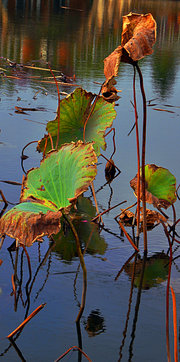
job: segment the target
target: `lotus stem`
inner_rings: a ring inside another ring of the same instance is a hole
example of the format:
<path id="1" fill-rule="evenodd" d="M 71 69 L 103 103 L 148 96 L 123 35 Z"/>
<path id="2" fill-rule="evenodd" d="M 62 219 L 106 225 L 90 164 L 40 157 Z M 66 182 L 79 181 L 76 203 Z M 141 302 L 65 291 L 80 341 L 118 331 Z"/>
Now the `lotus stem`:
<path id="1" fill-rule="evenodd" d="M 58 94 L 58 108 L 57 113 L 58 125 L 57 134 L 56 147 L 56 151 L 58 148 L 59 140 L 60 124 L 60 96 L 59 87 L 55 76 L 49 64 L 48 64 L 50 71 L 55 81 L 56 86 Z"/>
<path id="2" fill-rule="evenodd" d="M 142 149 L 142 161 L 141 159 L 142 165 L 141 167 L 142 171 L 142 194 L 143 214 L 143 226 L 144 244 L 144 252 L 148 253 L 147 252 L 147 231 L 146 212 L 146 204 L 145 185 L 145 158 L 146 140 L 146 136 L 147 118 L 146 101 L 146 97 L 144 89 L 143 78 L 141 71 L 137 63 L 135 65 L 139 75 L 140 81 L 140 86 L 142 95 L 143 103 L 143 130 Z"/>
<path id="3" fill-rule="evenodd" d="M 139 252 L 139 250 L 132 240 L 131 238 L 126 231 L 122 223 L 119 221 L 119 224 L 126 237 L 130 243 L 137 252 Z"/>
<path id="4" fill-rule="evenodd" d="M 137 154 L 137 157 L 138 170 L 137 175 L 137 237 L 139 237 L 139 233 L 140 215 L 140 150 L 139 139 L 138 120 L 137 108 L 136 97 L 136 90 L 135 86 L 136 74 L 136 70 L 135 66 L 133 66 L 134 70 L 133 83 L 133 88 L 134 106 L 135 117 L 136 135 Z"/>
<path id="5" fill-rule="evenodd" d="M 96 105 L 96 103 L 99 97 L 101 92 L 102 87 L 101 85 L 100 90 L 94 101 L 93 105 L 92 105 L 89 113 L 86 120 L 85 120 L 83 132 L 83 140 L 85 144 L 85 132 L 88 121 L 93 112 Z"/>
<path id="6" fill-rule="evenodd" d="M 174 335 L 174 361 L 177 362 L 178 362 L 178 349 L 177 345 L 178 347 L 177 334 L 177 321 L 176 304 L 176 299 L 174 291 L 172 287 L 170 285 L 172 297 L 173 303 L 173 319 Z"/>

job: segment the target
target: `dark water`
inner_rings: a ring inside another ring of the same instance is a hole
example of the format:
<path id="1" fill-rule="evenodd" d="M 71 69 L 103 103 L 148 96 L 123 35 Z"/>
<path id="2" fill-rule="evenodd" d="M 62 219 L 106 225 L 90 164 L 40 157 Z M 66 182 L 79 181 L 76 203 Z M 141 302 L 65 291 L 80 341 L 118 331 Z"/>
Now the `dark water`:
<path id="1" fill-rule="evenodd" d="M 131 284 L 132 266 L 127 267 L 116 281 L 114 279 L 123 265 L 133 253 L 133 249 L 121 232 L 114 218 L 121 211 L 118 207 L 102 217 L 106 228 L 100 231 L 88 222 L 89 218 L 95 216 L 96 212 L 90 190 L 79 201 L 80 214 L 86 222 L 78 222 L 76 226 L 83 246 L 87 246 L 85 257 L 88 279 L 86 306 L 78 330 L 75 322 L 79 309 L 82 287 L 82 271 L 77 274 L 79 263 L 72 234 L 68 231 L 58 239 L 53 249 L 47 237 L 39 247 L 36 242 L 28 251 L 31 260 L 32 276 L 30 281 L 26 255 L 19 249 L 17 268 L 19 297 L 16 305 L 12 290 L 11 276 L 14 272 L 15 252 L 9 253 L 7 249 L 14 240 L 6 238 L 2 248 L 0 258 L 4 261 L 0 267 L 0 303 L 1 307 L 0 320 L 1 329 L 0 340 L 0 352 L 2 360 L 15 361 L 22 359 L 8 342 L 6 336 L 20 324 L 24 318 L 42 303 L 47 305 L 28 324 L 15 341 L 25 360 L 30 361 L 53 361 L 73 345 L 80 346 L 93 361 L 147 361 L 166 361 L 166 321 L 165 317 L 168 252 L 168 242 L 160 225 L 148 233 L 148 261 L 141 293 L 138 289 L 142 260 L 137 261 L 137 273 L 131 298 Z M 52 68 L 71 77 L 76 76 L 76 83 L 88 91 L 99 92 L 99 83 L 104 82 L 103 67 L 103 59 L 121 43 L 122 16 L 131 12 L 146 13 L 151 12 L 157 23 L 157 39 L 153 54 L 140 62 L 141 69 L 143 74 L 147 100 L 153 100 L 147 108 L 148 113 L 146 163 L 154 163 L 169 169 L 176 177 L 178 186 L 180 182 L 179 153 L 180 117 L 180 1 L 120 1 L 116 0 L 72 1 L 10 1 L 0 1 L 0 54 L 1 58 L 0 103 L 0 166 L 1 172 L 0 179 L 21 182 L 23 174 L 20 157 L 22 148 L 29 142 L 40 139 L 44 135 L 46 122 L 55 118 L 57 105 L 56 85 L 39 81 L 52 75 L 47 71 L 25 68 L 21 69 L 20 64 L 31 65 L 48 69 L 47 62 L 51 64 Z M 116 108 L 117 116 L 113 124 L 116 130 L 116 152 L 113 160 L 122 172 L 110 185 L 102 186 L 107 182 L 104 175 L 105 161 L 100 157 L 95 186 L 100 212 L 122 201 L 128 200 L 124 207 L 135 203 L 135 197 L 128 183 L 135 176 L 137 169 L 135 132 L 128 134 L 134 122 L 132 83 L 133 71 L 129 65 L 120 65 L 117 81 L 117 89 L 121 90 L 121 97 Z M 178 257 L 172 265 L 171 283 L 176 294 L 178 327 L 179 323 L 180 264 Z M 20 187 L 2 183 L 0 187 L 8 201 L 14 203 L 19 201 Z M 25 152 L 29 157 L 24 163 L 25 170 L 39 165 L 40 158 L 33 143 Z M 15 106 L 43 108 L 44 110 L 22 114 L 15 113 Z M 172 301 L 170 296 L 170 344 L 172 357 L 173 350 Z M 107 149 L 104 155 L 109 158 L 113 150 L 112 134 L 107 137 Z M 75 352 L 71 352 L 66 358 L 72 361 L 85 361 L 85 357 Z M 142 108 L 140 91 L 137 86 L 139 122 L 142 129 Z M 12 70 L 7 65 L 7 58 L 20 65 Z M 75 87 L 61 86 L 60 91 L 70 93 Z M 4 73 L 16 76 L 19 74 L 19 79 L 5 78 Z M 178 219 L 180 214 L 180 206 L 178 200 L 175 205 Z M 174 246 L 174 258 L 179 256 L 179 249 Z M 140 240 L 141 256 L 143 252 L 143 236 Z M 167 212 L 171 220 L 173 218 L 171 207 Z"/>

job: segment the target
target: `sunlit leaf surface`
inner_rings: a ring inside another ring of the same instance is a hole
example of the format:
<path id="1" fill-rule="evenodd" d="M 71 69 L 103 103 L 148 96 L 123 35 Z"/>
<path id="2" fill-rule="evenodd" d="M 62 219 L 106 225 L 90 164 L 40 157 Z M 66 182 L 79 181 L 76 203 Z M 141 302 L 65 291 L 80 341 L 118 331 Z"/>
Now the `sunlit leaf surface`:
<path id="1" fill-rule="evenodd" d="M 60 102 L 60 126 L 59 143 L 58 147 L 65 143 L 73 141 L 83 140 L 83 135 L 84 125 L 92 106 L 92 103 L 95 98 L 95 95 L 89 92 L 87 92 L 81 88 L 77 88 L 76 90 Z M 87 123 L 85 134 L 85 142 L 94 142 L 94 148 L 98 157 L 100 154 L 100 147 L 105 151 L 106 145 L 104 137 L 106 129 L 112 126 L 113 119 L 116 117 L 116 112 L 114 109 L 114 105 L 107 103 L 103 98 L 99 96 L 92 113 Z M 52 121 L 48 122 L 46 129 L 51 136 L 55 147 L 57 138 L 58 122 L 58 116 Z M 47 136 L 38 142 L 38 151 L 43 151 L 46 143 L 46 137 L 48 137 L 46 150 L 46 154 L 52 148 L 50 140 L 48 136 Z"/>
<path id="2" fill-rule="evenodd" d="M 76 200 L 79 195 L 86 191 L 90 184 L 96 176 L 96 163 L 97 159 L 92 144 L 85 144 L 78 142 L 77 144 L 73 143 L 65 145 L 58 151 L 53 151 L 48 154 L 47 158 L 42 161 L 40 167 L 29 171 L 24 181 L 21 196 L 21 203 L 17 206 L 13 208 L 0 219 L 0 236 L 6 234 L 22 243 L 29 246 L 33 242 L 40 237 L 46 235 L 50 235 L 58 232 L 60 228 L 60 220 L 61 214 L 60 209 L 70 207 L 72 202 Z"/>
<path id="3" fill-rule="evenodd" d="M 168 169 L 151 164 L 152 165 L 146 165 L 145 168 L 146 193 L 146 201 L 151 204 L 158 208 L 159 207 L 167 208 L 175 202 L 177 198 L 176 193 L 176 180 L 175 176 L 170 173 Z M 134 189 L 136 195 L 137 193 L 137 174 L 130 182 L 130 186 Z M 142 199 L 142 192 L 140 196 Z"/>

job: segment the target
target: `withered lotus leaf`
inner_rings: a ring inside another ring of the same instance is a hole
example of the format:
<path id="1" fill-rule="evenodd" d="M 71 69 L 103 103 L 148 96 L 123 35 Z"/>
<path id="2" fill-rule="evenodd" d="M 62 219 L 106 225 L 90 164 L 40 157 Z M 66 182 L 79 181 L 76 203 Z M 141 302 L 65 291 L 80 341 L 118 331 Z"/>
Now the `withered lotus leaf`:
<path id="1" fill-rule="evenodd" d="M 157 225 L 162 221 L 166 222 L 166 218 L 158 212 L 154 210 L 146 209 L 146 215 L 147 229 L 149 230 L 153 228 L 153 227 Z M 124 223 L 127 226 L 132 226 L 135 221 L 135 226 L 136 224 L 136 215 L 132 212 L 129 210 L 123 210 L 122 208 L 122 212 L 119 217 L 120 221 Z M 140 216 L 141 230 L 143 227 L 143 211 L 141 207 L 140 209 Z"/>
<path id="2" fill-rule="evenodd" d="M 61 210 L 69 211 L 72 204 L 76 201 L 77 197 L 87 190 L 90 184 L 96 176 L 96 166 L 97 158 L 92 143 L 86 144 L 81 141 L 63 145 L 59 151 L 51 151 L 48 155 L 41 163 L 40 168 L 31 169 L 27 174 L 23 184 L 20 201 L 22 202 L 10 210 L 0 219 L 0 237 L 7 235 L 16 239 L 17 243 L 23 243 L 29 246 L 36 240 L 45 235 L 49 236 L 58 232 L 61 226 L 60 224 Z"/>
<path id="3" fill-rule="evenodd" d="M 19 204 L 6 213 L 0 220 L 0 237 L 7 235 L 12 238 L 16 239 L 16 244 L 22 243 L 27 246 L 31 246 L 35 241 L 41 238 L 46 235 L 49 236 L 58 232 L 61 229 L 60 218 L 63 214 L 59 211 L 55 211 L 48 208 L 41 204 L 33 202 L 25 202 Z"/>
<path id="4" fill-rule="evenodd" d="M 76 88 L 74 92 L 73 92 L 65 98 L 60 101 L 60 127 L 58 148 L 60 148 L 62 144 L 72 142 L 72 141 L 83 140 L 84 125 L 90 112 L 96 95 L 86 91 L 81 88 Z M 114 119 L 116 116 L 116 112 L 114 109 L 114 105 L 110 104 L 104 100 L 102 96 L 99 96 L 97 100 L 94 108 L 90 116 L 86 126 L 85 137 L 86 142 L 94 142 L 94 149 L 98 157 L 100 154 L 100 147 L 104 150 L 106 149 L 105 134 L 106 129 L 111 127 Z M 58 115 L 53 121 L 48 121 L 46 129 L 51 136 L 55 147 L 56 144 L 58 128 Z M 47 135 L 38 142 L 38 151 L 43 152 L 47 139 L 46 154 L 52 147 L 48 135 Z"/>
<path id="5" fill-rule="evenodd" d="M 156 40 L 156 22 L 151 14 L 142 14 L 130 13 L 123 17 L 123 28 L 121 40 L 121 45 L 118 46 L 109 56 L 104 59 L 104 72 L 106 79 L 105 86 L 108 87 L 108 90 L 110 93 L 112 88 L 111 83 L 108 83 L 112 78 L 118 75 L 118 71 L 120 62 L 124 62 L 132 64 L 143 58 L 144 56 L 149 55 L 153 52 L 152 47 Z"/>
<path id="6" fill-rule="evenodd" d="M 162 207 L 166 209 L 175 202 L 177 198 L 176 193 L 176 180 L 175 176 L 171 174 L 169 170 L 165 168 L 157 166 L 154 164 L 149 164 L 145 166 L 145 175 L 146 201 L 151 204 L 153 204 L 157 209 Z M 135 195 L 137 195 L 137 175 L 130 181 L 130 185 L 135 192 Z M 140 188 L 140 198 L 142 201 L 142 188 Z"/>

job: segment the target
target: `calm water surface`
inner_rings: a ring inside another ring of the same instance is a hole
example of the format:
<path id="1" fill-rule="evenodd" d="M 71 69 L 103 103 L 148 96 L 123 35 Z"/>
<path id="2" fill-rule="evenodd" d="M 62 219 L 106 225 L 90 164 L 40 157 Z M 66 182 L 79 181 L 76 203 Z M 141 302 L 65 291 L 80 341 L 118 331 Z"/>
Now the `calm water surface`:
<path id="1" fill-rule="evenodd" d="M 52 75 L 47 71 L 23 68 L 20 65 L 32 65 L 48 69 L 47 62 L 51 64 L 52 68 L 70 77 L 76 76 L 76 83 L 88 91 L 99 92 L 99 83 L 104 82 L 103 59 L 121 43 L 122 16 L 131 12 L 146 13 L 151 12 L 157 23 L 157 39 L 153 54 L 139 63 L 143 74 L 147 100 L 151 100 L 148 113 L 146 163 L 154 163 L 169 169 L 176 177 L 178 186 L 180 182 L 179 152 L 180 118 L 180 1 L 139 1 L 102 0 L 36 1 L 0 0 L 0 65 L 1 69 L 0 92 L 0 168 L 1 172 L 0 179 L 21 182 L 23 174 L 20 157 L 22 149 L 28 142 L 41 139 L 45 132 L 46 123 L 55 118 L 57 105 L 56 85 L 41 80 Z M 148 233 L 148 262 L 142 290 L 138 293 L 139 275 L 143 261 L 138 259 L 137 274 L 134 282 L 135 286 L 131 297 L 131 284 L 132 266 L 127 267 L 117 280 L 114 280 L 119 270 L 132 254 L 133 250 L 126 238 L 122 236 L 119 227 L 113 218 L 121 212 L 118 207 L 102 217 L 106 228 L 100 231 L 94 226 L 93 233 L 88 245 L 85 260 L 88 276 L 88 285 L 85 309 L 78 329 L 75 322 L 81 300 L 82 282 L 82 272 L 77 273 L 79 263 L 73 238 L 69 230 L 58 239 L 53 249 L 47 237 L 41 245 L 35 244 L 28 250 L 31 262 L 32 276 L 30 281 L 26 255 L 20 249 L 17 264 L 18 281 L 17 286 L 18 300 L 16 305 L 12 290 L 11 276 L 14 272 L 15 252 L 10 253 L 7 249 L 12 243 L 12 239 L 6 238 L 2 248 L 0 258 L 4 261 L 0 267 L 0 326 L 0 354 L 3 361 L 53 361 L 73 345 L 80 346 L 94 362 L 105 361 L 129 361 L 167 361 L 166 344 L 166 322 L 165 317 L 168 252 L 168 242 L 160 225 Z M 121 174 L 109 185 L 102 186 L 107 182 L 104 175 L 105 161 L 100 158 L 95 185 L 98 204 L 101 211 L 122 201 L 127 200 L 127 207 L 136 201 L 128 182 L 135 176 L 137 169 L 135 132 L 128 134 L 134 122 L 132 83 L 133 71 L 129 65 L 124 64 L 120 66 L 116 89 L 121 90 L 121 96 L 116 107 L 117 117 L 113 124 L 116 130 L 116 153 L 113 160 L 121 170 Z M 20 324 L 40 303 L 46 303 L 44 309 L 28 323 L 16 340 L 21 358 L 5 337 Z M 96 214 L 91 192 L 89 191 L 79 201 L 78 207 L 82 220 L 88 220 Z M 171 281 L 177 300 L 177 315 L 179 331 L 180 265 L 178 258 L 173 263 Z M 0 187 L 7 200 L 12 203 L 19 203 L 20 187 L 2 183 Z M 24 163 L 25 170 L 38 166 L 41 158 L 33 144 L 24 151 L 29 157 Z M 81 222 L 76 225 L 84 248 L 87 243 L 93 226 L 88 222 Z M 107 148 L 104 154 L 108 159 L 114 150 L 111 134 L 107 137 Z M 170 345 L 173 358 L 173 350 L 172 304 L 170 299 Z M 35 112 L 29 111 L 24 114 L 15 113 L 16 106 L 42 109 Z M 66 358 L 72 361 L 85 361 L 85 357 L 72 351 Z M 137 84 L 138 112 L 141 131 L 142 117 L 141 96 Z M 60 88 L 61 92 L 71 93 L 76 87 L 66 85 Z M 14 70 L 8 66 L 7 58 L 18 64 Z M 180 214 L 180 206 L 178 200 L 175 205 L 178 219 Z M 19 79 L 5 78 L 4 74 L 18 76 Z M 179 256 L 179 248 L 174 248 L 174 258 Z M 140 241 L 141 256 L 143 251 L 143 237 Z M 166 211 L 172 220 L 172 209 Z M 161 257 L 157 258 L 157 254 L 162 252 Z"/>

